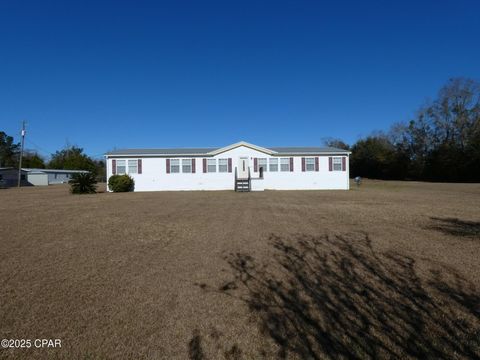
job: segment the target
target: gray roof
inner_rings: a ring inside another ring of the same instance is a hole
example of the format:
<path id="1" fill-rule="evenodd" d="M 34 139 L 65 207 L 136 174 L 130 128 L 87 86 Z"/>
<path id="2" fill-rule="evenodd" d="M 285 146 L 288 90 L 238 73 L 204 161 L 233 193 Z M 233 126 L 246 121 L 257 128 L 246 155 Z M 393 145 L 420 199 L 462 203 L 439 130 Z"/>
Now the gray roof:
<path id="1" fill-rule="evenodd" d="M 60 173 L 67 174 L 82 173 L 86 173 L 90 171 L 84 170 L 77 170 L 57 169 L 51 169 L 31 168 L 21 168 L 22 172 L 35 173 Z M 18 168 L 10 167 L 0 167 L 0 171 L 11 170 L 19 171 L 18 170 Z"/>
<path id="2" fill-rule="evenodd" d="M 105 154 L 108 156 L 121 155 L 125 156 L 146 155 L 152 156 L 156 155 L 163 156 L 174 156 L 172 155 L 185 156 L 189 155 L 196 156 L 212 156 L 211 152 L 222 149 L 223 148 L 165 148 L 161 149 L 122 149 L 110 151 Z M 337 148 L 329 147 L 270 147 L 268 148 L 264 148 L 277 153 L 273 155 L 302 155 L 328 153 L 349 153 L 349 151 Z"/>
<path id="3" fill-rule="evenodd" d="M 274 151 L 280 154 L 308 154 L 331 153 L 337 153 L 335 152 L 344 153 L 349 151 L 332 147 L 269 147 L 269 149 Z"/>
<path id="4" fill-rule="evenodd" d="M 218 149 L 219 148 L 165 148 L 161 149 L 124 149 L 114 150 L 106 153 L 106 155 L 140 155 L 138 154 L 147 155 L 205 155 L 209 153 Z"/>
<path id="5" fill-rule="evenodd" d="M 31 168 L 22 168 L 23 171 L 34 173 L 64 173 L 68 174 L 79 173 L 85 173 L 89 171 L 85 170 L 77 170 L 57 169 L 49 169 Z"/>

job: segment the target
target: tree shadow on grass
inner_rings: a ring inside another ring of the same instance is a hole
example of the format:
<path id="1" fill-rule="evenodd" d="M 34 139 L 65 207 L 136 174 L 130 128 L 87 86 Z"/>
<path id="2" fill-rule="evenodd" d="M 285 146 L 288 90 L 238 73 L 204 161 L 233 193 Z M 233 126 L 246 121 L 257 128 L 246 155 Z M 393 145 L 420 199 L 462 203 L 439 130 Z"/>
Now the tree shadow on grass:
<path id="1" fill-rule="evenodd" d="M 202 360 L 205 358 L 203 353 L 201 336 L 198 330 L 195 330 L 191 339 L 188 345 L 188 347 L 189 359 L 194 360 Z"/>
<path id="2" fill-rule="evenodd" d="M 415 260 L 410 257 L 391 252 L 379 253 L 374 251 L 368 235 L 356 235 L 312 237 L 301 234 L 288 239 L 273 235 L 269 238 L 276 254 L 268 265 L 257 262 L 251 255 L 243 253 L 229 254 L 226 259 L 234 274 L 233 280 L 224 283 L 216 291 L 243 300 L 258 321 L 262 333 L 276 344 L 278 358 L 298 357 L 306 359 L 403 358 L 433 358 L 440 359 L 480 357 L 480 296 L 472 284 L 452 269 L 434 267 L 421 275 L 416 272 Z"/>
<path id="3" fill-rule="evenodd" d="M 461 220 L 456 218 L 445 218 L 431 217 L 433 224 L 429 226 L 429 229 L 437 230 L 446 234 L 457 236 L 466 237 L 473 237 L 480 238 L 480 222 L 470 221 Z"/>
<path id="4" fill-rule="evenodd" d="M 217 351 L 215 358 L 222 357 L 226 360 L 240 360 L 243 358 L 242 351 L 237 344 L 234 344 L 229 346 L 221 342 L 221 338 L 222 334 L 215 329 L 213 331 L 209 334 L 205 334 L 207 335 L 206 344 L 209 345 L 209 340 L 214 342 L 215 347 L 214 351 Z M 203 345 L 205 341 L 200 334 L 199 330 L 195 328 L 190 339 L 188 343 L 188 358 L 191 360 L 203 360 L 208 359 L 212 357 L 205 354 L 209 352 L 204 352 Z"/>

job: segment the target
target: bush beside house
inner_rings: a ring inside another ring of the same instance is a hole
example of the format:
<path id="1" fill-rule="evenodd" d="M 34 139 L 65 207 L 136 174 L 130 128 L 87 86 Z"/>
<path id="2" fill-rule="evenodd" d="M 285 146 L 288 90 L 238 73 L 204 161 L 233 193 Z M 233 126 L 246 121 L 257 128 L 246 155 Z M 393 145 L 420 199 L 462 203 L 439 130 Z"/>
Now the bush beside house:
<path id="1" fill-rule="evenodd" d="M 125 174 L 126 175 L 114 175 L 109 178 L 108 182 L 108 186 L 111 191 L 116 192 L 126 192 L 133 191 L 134 187 L 134 180 L 130 176 Z"/>

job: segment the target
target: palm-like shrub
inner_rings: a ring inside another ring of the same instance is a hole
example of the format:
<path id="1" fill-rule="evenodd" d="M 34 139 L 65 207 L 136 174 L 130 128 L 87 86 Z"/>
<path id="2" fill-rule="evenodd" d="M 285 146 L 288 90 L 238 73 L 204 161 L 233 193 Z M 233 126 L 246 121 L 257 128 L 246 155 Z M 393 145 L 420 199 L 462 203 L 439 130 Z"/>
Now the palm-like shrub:
<path id="1" fill-rule="evenodd" d="M 74 194 L 89 194 L 96 193 L 96 186 L 97 182 L 95 174 L 90 172 L 86 173 L 82 173 L 74 174 L 69 182 L 71 187 L 70 191 Z"/>
<path id="2" fill-rule="evenodd" d="M 126 192 L 133 191 L 134 187 L 134 182 L 133 178 L 128 175 L 124 174 L 126 175 L 114 175 L 109 178 L 108 183 L 109 189 L 114 192 Z"/>

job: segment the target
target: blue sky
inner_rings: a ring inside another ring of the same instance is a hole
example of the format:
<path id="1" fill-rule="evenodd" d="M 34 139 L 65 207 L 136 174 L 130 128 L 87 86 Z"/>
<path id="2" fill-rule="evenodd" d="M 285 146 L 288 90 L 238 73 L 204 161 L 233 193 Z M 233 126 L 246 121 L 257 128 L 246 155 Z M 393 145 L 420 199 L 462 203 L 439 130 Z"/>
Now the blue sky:
<path id="1" fill-rule="evenodd" d="M 0 130 L 18 136 L 21 120 L 27 120 L 27 147 L 46 155 L 69 144 L 81 145 L 89 155 L 98 156 L 110 149 L 128 147 L 183 147 L 222 146 L 241 140 L 264 146 L 319 145 L 324 137 L 337 137 L 351 143 L 375 130 L 385 130 L 394 122 L 410 119 L 426 99 L 435 97 L 438 90 L 451 77 L 461 76 L 480 79 L 480 1 L 260 1 L 38 1 L 0 0 Z"/>

